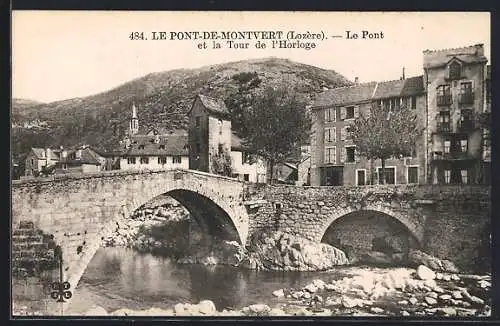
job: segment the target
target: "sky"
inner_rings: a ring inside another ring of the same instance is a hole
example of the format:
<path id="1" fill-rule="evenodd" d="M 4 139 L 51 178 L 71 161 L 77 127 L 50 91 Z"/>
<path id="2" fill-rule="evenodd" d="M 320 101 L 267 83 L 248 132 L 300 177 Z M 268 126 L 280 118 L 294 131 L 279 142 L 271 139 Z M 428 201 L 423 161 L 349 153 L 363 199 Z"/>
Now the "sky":
<path id="1" fill-rule="evenodd" d="M 486 57 L 490 60 L 490 15 L 486 12 L 435 13 L 383 12 L 378 13 L 346 12 L 182 12 L 46 11 L 13 11 L 12 16 L 12 97 L 48 102 L 91 95 L 108 90 L 149 73 L 181 68 L 197 68 L 202 66 L 254 58 L 277 57 L 336 71 L 351 80 L 358 76 L 360 82 L 400 79 L 404 67 L 406 77 L 422 75 L 422 51 L 461 47 L 480 43 L 484 44 Z M 315 42 L 316 48 L 310 50 L 300 49 L 272 49 L 270 40 L 262 41 L 267 44 L 267 49 L 256 49 L 254 40 L 236 42 L 249 42 L 248 50 L 228 48 L 226 41 L 221 41 L 222 49 L 213 49 L 209 39 L 207 49 L 199 49 L 200 40 L 152 40 L 152 32 L 163 32 L 169 37 L 171 32 L 206 31 L 283 31 L 285 38 L 288 31 L 303 34 L 320 34 L 326 36 L 324 40 L 300 40 L 304 42 Z M 131 32 L 143 32 L 147 40 L 129 40 Z M 363 30 L 384 37 L 361 39 Z M 359 39 L 346 39 L 347 32 L 358 33 Z"/>

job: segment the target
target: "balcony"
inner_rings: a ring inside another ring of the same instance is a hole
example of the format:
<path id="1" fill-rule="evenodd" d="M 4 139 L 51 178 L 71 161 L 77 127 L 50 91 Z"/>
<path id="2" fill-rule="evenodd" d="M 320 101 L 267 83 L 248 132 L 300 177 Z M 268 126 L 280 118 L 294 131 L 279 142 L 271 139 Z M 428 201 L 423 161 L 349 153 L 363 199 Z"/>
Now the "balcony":
<path id="1" fill-rule="evenodd" d="M 447 94 L 443 95 L 438 95 L 437 98 L 437 105 L 439 106 L 446 105 L 450 105 L 452 102 L 452 98 L 451 94 Z"/>
<path id="2" fill-rule="evenodd" d="M 467 92 L 469 93 L 464 93 L 459 95 L 459 103 L 462 104 L 473 104 L 474 102 L 474 93 L 472 92 Z"/>
<path id="3" fill-rule="evenodd" d="M 474 121 L 471 119 L 466 119 L 458 122 L 457 127 L 457 131 L 463 133 L 467 133 L 475 130 L 475 128 Z"/>
<path id="4" fill-rule="evenodd" d="M 451 132 L 451 123 L 449 122 L 438 122 L 437 127 L 437 132 L 443 133 L 447 133 Z"/>
<path id="5" fill-rule="evenodd" d="M 474 159 L 466 152 L 457 151 L 453 151 L 451 152 L 444 152 L 446 153 L 440 152 L 433 152 L 432 154 L 432 158 L 434 161 L 455 160 L 459 160 Z"/>

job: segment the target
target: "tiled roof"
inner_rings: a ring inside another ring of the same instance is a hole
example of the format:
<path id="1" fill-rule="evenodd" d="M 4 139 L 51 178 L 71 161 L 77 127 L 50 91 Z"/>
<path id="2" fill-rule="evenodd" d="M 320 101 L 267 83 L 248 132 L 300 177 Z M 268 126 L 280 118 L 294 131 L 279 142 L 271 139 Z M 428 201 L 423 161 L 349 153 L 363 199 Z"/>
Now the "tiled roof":
<path id="1" fill-rule="evenodd" d="M 199 94 L 198 97 L 205 108 L 209 111 L 216 114 L 229 115 L 229 111 L 224 102 L 220 99 L 218 99 Z"/>
<path id="2" fill-rule="evenodd" d="M 379 82 L 376 88 L 373 98 L 381 99 L 384 98 L 396 97 L 400 96 L 405 84 L 405 80 L 393 80 L 391 81 L 387 81 Z"/>
<path id="3" fill-rule="evenodd" d="M 231 138 L 231 149 L 238 150 L 243 150 L 245 147 L 241 138 L 234 133 L 232 133 Z"/>
<path id="4" fill-rule="evenodd" d="M 151 156 L 174 155 L 181 155 L 185 156 L 188 155 L 188 138 L 186 134 L 173 134 L 171 135 L 160 135 L 159 143 L 154 143 L 155 136 L 143 135 L 133 135 L 131 147 L 123 154 L 130 156 Z"/>
<path id="5" fill-rule="evenodd" d="M 317 98 L 312 105 L 312 107 L 321 107 L 335 105 L 341 105 L 351 103 L 363 102 L 371 98 L 377 82 L 371 82 L 369 83 L 364 83 L 357 85 L 330 89 L 318 95 Z"/>
<path id="6" fill-rule="evenodd" d="M 64 164 L 62 163 L 76 165 L 82 164 L 86 164 L 99 165 L 101 164 L 94 153 L 90 148 L 86 148 L 81 150 L 81 158 L 76 158 L 76 150 L 72 150 L 68 151 L 67 156 L 66 158 L 61 158 L 61 160 L 57 163 L 55 164 L 59 165 Z"/>
<path id="7" fill-rule="evenodd" d="M 415 76 L 417 77 L 412 77 L 405 79 L 404 87 L 403 88 L 401 92 L 401 96 L 410 96 L 420 94 L 425 92 L 423 76 Z"/>
<path id="8" fill-rule="evenodd" d="M 465 63 L 474 63 L 487 62 L 487 59 L 484 55 L 483 45 L 481 44 L 451 49 L 447 49 L 432 51 L 427 50 L 423 52 L 424 56 L 424 61 L 423 68 L 431 68 L 443 66 L 447 64 L 454 58 L 455 58 Z"/>
<path id="9" fill-rule="evenodd" d="M 331 89 L 320 94 L 312 106 L 313 107 L 323 107 L 335 105 L 343 105 L 359 103 L 373 99 L 379 99 L 404 96 L 411 96 L 424 92 L 423 81 L 423 76 L 417 76 L 401 80 L 397 80 L 377 82 L 373 82 L 350 86 Z"/>
<path id="10" fill-rule="evenodd" d="M 38 159 L 45 159 L 45 155 L 46 149 L 42 148 L 32 148 L 32 150 Z M 60 150 L 49 149 L 50 151 L 52 161 L 53 160 L 55 160 L 59 158 L 59 156 Z"/>

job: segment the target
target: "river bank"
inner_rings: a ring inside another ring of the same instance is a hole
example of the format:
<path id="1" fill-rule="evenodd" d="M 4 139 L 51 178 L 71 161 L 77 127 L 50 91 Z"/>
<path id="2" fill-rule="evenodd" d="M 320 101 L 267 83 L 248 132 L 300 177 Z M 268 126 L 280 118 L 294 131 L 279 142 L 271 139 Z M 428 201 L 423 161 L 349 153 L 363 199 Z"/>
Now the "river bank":
<path id="1" fill-rule="evenodd" d="M 287 288 L 277 289 L 268 294 L 279 301 L 272 305 L 257 303 L 237 309 L 218 309 L 211 300 L 202 300 L 196 304 L 180 302 L 167 309 L 151 308 L 143 310 L 119 309 L 107 312 L 104 308 L 96 306 L 88 310 L 84 315 L 91 316 L 405 316 L 409 317 L 428 316 L 461 317 L 487 317 L 491 315 L 491 301 L 487 298 L 491 285 L 491 275 L 480 276 L 436 273 L 422 266 L 416 269 L 403 268 L 370 270 L 358 269 L 351 275 L 337 280 L 327 279 L 316 279 L 301 288 Z"/>

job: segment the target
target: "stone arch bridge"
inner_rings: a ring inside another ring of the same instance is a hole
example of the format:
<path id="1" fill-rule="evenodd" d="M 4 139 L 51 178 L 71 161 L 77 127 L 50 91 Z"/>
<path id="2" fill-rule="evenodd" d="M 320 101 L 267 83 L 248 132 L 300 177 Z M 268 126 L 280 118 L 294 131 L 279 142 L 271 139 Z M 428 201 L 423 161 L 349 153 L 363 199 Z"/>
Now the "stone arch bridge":
<path id="1" fill-rule="evenodd" d="M 437 256 L 446 256 L 460 248 L 458 256 L 474 249 L 478 235 L 489 223 L 489 188 L 480 186 L 459 187 L 419 186 L 309 187 L 253 185 L 241 182 L 234 179 L 191 170 L 172 170 L 168 171 L 110 171 L 93 174 L 59 176 L 47 179 L 12 181 L 12 228 L 16 229 L 22 221 L 32 221 L 37 228 L 54 237 L 54 241 L 62 247 L 65 276 L 74 291 L 86 267 L 101 244 L 101 239 L 113 231 L 118 220 L 128 217 L 134 210 L 155 197 L 166 194 L 177 200 L 188 209 L 193 217 L 204 225 L 207 233 L 235 240 L 244 245 L 255 230 L 275 228 L 320 242 L 328 227 L 339 218 L 356 211 L 370 210 L 385 214 L 401 222 L 418 241 L 420 245 Z"/>

